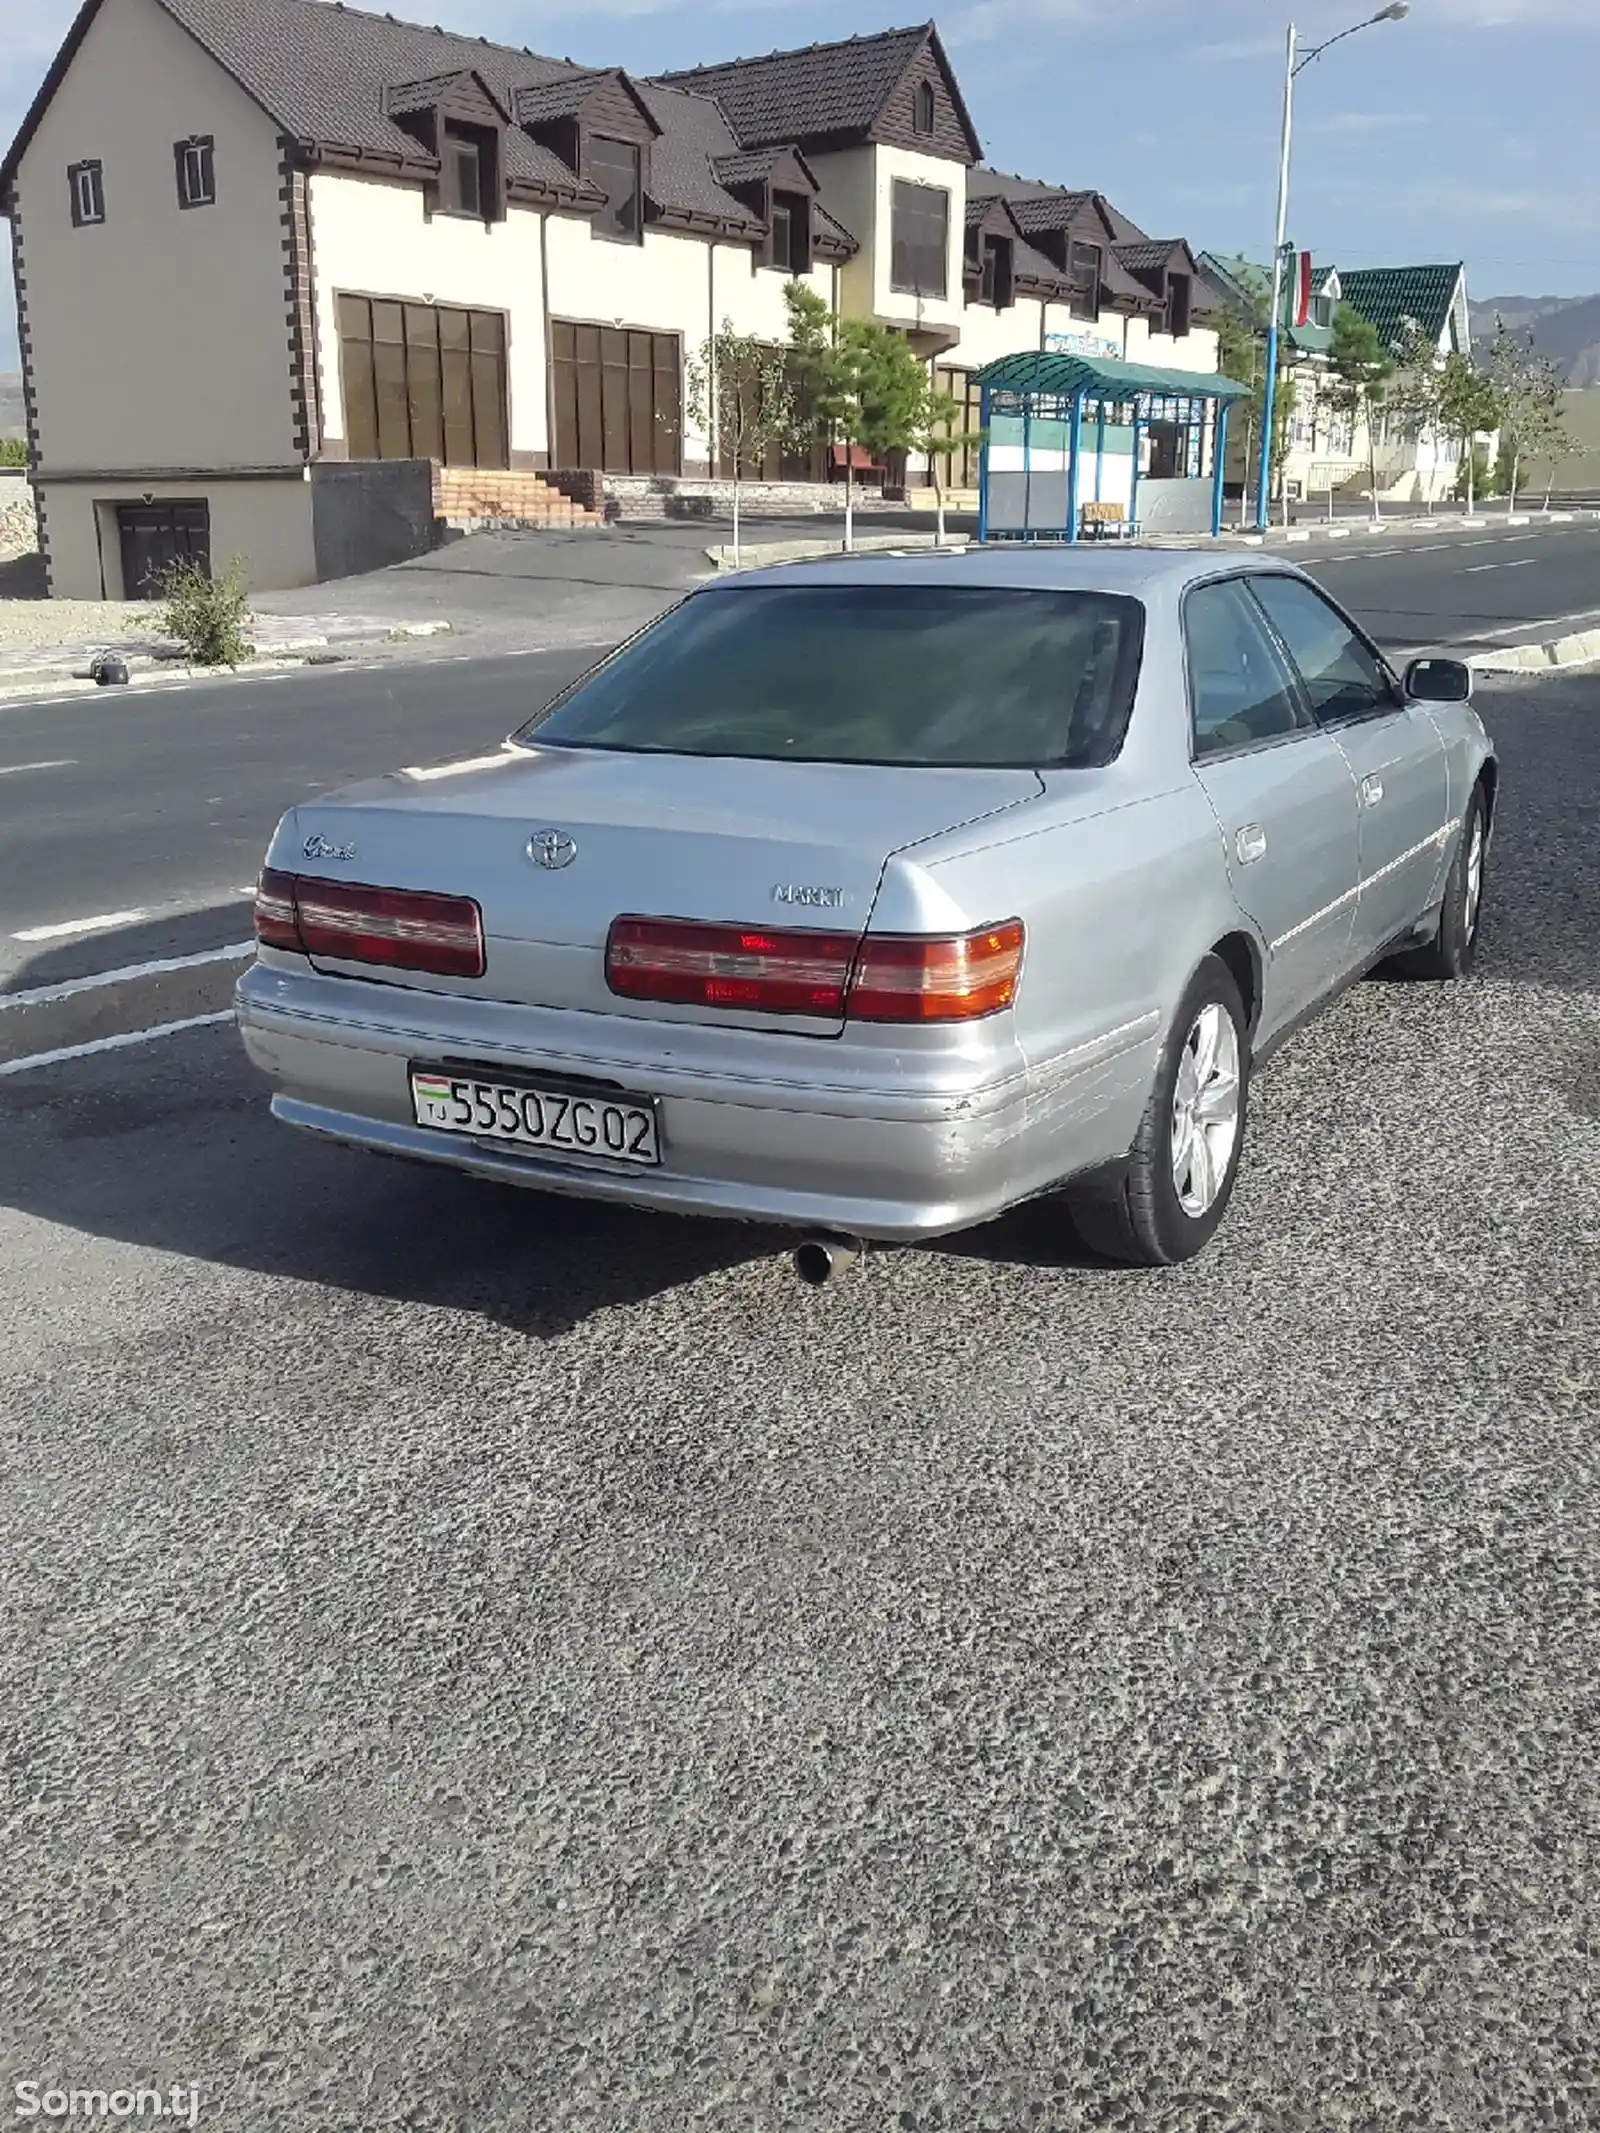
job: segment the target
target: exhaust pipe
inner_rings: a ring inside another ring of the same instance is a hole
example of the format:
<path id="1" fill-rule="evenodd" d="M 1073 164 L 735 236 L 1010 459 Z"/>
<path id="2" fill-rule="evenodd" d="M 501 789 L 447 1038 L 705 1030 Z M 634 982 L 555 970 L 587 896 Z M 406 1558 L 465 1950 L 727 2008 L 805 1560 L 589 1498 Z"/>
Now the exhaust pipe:
<path id="1" fill-rule="evenodd" d="M 857 1238 L 820 1236 L 806 1239 L 793 1253 L 794 1270 L 803 1283 L 813 1286 L 825 1285 L 834 1275 L 847 1271 L 863 1254 L 866 1245 Z"/>

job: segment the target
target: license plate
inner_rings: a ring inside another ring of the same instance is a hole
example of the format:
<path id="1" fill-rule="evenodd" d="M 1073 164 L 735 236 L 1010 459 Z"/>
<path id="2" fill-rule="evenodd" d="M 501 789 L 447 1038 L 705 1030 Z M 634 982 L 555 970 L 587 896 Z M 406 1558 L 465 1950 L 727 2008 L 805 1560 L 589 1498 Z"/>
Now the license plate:
<path id="1" fill-rule="evenodd" d="M 650 1166 L 661 1162 L 656 1108 L 650 1101 L 606 1098 L 533 1082 L 517 1083 L 413 1067 L 409 1079 L 417 1124 L 481 1141 L 497 1141 L 579 1157 Z"/>

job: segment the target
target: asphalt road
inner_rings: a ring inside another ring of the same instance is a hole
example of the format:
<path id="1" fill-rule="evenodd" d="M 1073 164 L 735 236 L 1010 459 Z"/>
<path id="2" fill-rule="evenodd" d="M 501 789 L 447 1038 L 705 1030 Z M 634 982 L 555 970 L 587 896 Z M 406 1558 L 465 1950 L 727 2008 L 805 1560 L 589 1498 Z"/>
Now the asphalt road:
<path id="1" fill-rule="evenodd" d="M 638 602 L 668 605 L 690 581 L 704 531 L 675 527 L 561 542 L 496 539 L 461 543 L 428 560 L 434 581 L 467 573 L 490 588 L 479 617 L 502 648 L 491 657 L 452 656 L 300 670 L 268 679 L 0 708 L 0 993 L 241 940 L 248 935 L 247 899 L 267 838 L 285 805 L 350 778 L 494 744 L 644 614 Z M 1534 624 L 1600 609 L 1600 522 L 1358 541 L 1336 551 L 1290 550 L 1395 651 L 1480 645 L 1539 633 Z M 582 607 L 592 640 L 522 656 L 503 652 L 508 629 L 537 640 L 579 583 L 614 604 Z M 411 606 L 420 571 L 385 573 L 392 599 Z"/>
<path id="2" fill-rule="evenodd" d="M 845 1287 L 800 1289 L 764 1234 L 584 1209 L 310 1146 L 274 1126 L 225 1029 L 0 1081 L 0 1707 L 8 1717 L 0 2082 L 200 2084 L 203 2125 L 432 2133 L 842 2133 L 1119 2128 L 1131 2133 L 1486 2133 L 1600 2123 L 1595 1916 L 1600 1895 L 1600 1525 L 1595 1518 L 1600 1170 L 1600 795 L 1592 680 L 1485 691 L 1506 766 L 1480 976 L 1456 989 L 1368 983 L 1284 1051 L 1261 1077 L 1240 1194 L 1209 1257 L 1154 1276 L 1085 1266 L 1048 1205 L 943 1248 L 870 1258 Z"/>
<path id="3" fill-rule="evenodd" d="M 1399 651 L 1446 650 L 1475 651 L 1506 643 L 1537 639 L 1600 623 L 1600 520 L 1588 519 L 1569 525 L 1504 528 L 1493 522 L 1481 533 L 1365 535 L 1335 549 L 1291 549 L 1290 556 L 1312 570 L 1385 646 Z"/>
<path id="4" fill-rule="evenodd" d="M 351 671 L 334 667 L 175 689 L 131 691 L 112 703 L 98 695 L 0 709 L 0 947 L 0 991 L 109 967 L 108 941 L 118 962 L 195 951 L 249 934 L 248 901 L 267 840 L 283 809 L 316 791 L 381 771 L 496 745 L 596 657 L 598 648 L 479 660 L 397 662 Z M 54 930 L 118 915 L 118 923 L 75 933 Z"/>

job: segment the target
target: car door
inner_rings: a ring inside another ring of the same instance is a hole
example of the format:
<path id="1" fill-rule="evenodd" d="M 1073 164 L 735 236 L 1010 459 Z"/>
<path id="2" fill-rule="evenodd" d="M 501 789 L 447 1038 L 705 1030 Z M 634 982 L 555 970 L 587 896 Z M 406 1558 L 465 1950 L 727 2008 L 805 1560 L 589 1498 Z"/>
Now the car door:
<path id="1" fill-rule="evenodd" d="M 1202 582 L 1184 600 L 1183 621 L 1190 690 L 1194 771 L 1219 821 L 1236 902 L 1257 926 L 1266 950 L 1262 1035 L 1302 1014 L 1337 984 L 1350 968 L 1353 916 L 1359 888 L 1359 837 L 1355 781 L 1337 740 L 1318 728 L 1261 610 L 1238 577 Z"/>
<path id="2" fill-rule="evenodd" d="M 1251 578 L 1252 589 L 1303 682 L 1313 716 L 1344 752 L 1357 786 L 1359 802 L 1361 891 L 1355 915 L 1355 944 L 1362 959 L 1371 957 L 1409 931 L 1435 898 L 1450 834 L 1447 756 L 1438 729 L 1423 707 L 1410 704 L 1381 656 L 1332 602 L 1306 580 L 1264 572 Z"/>

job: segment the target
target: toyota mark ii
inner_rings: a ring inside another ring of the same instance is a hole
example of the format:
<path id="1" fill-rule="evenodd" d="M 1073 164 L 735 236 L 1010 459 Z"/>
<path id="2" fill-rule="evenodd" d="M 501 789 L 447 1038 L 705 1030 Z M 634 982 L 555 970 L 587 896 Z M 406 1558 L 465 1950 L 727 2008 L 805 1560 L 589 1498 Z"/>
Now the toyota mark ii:
<path id="1" fill-rule="evenodd" d="M 1272 560 L 1180 551 L 988 549 L 956 557 L 847 558 L 754 572 L 698 590 L 574 683 L 492 755 L 384 775 L 291 809 L 272 838 L 255 903 L 258 952 L 236 991 L 241 1034 L 281 1120 L 336 1141 L 553 1192 L 785 1225 L 824 1239 L 915 1241 L 975 1225 L 1035 1196 L 1058 1193 L 1081 1238 L 1109 1257 L 1161 1265 L 1199 1251 L 1225 1213 L 1241 1158 L 1252 1068 L 1285 1036 L 1379 962 L 1439 980 L 1464 975 L 1476 949 L 1499 771 L 1463 665 L 1441 658 L 1397 670 L 1309 577 Z"/>

